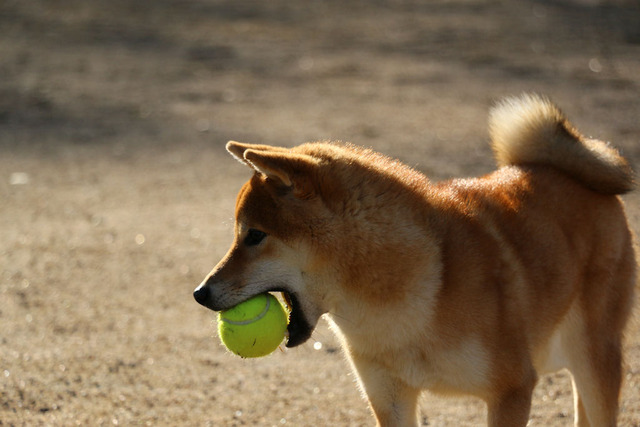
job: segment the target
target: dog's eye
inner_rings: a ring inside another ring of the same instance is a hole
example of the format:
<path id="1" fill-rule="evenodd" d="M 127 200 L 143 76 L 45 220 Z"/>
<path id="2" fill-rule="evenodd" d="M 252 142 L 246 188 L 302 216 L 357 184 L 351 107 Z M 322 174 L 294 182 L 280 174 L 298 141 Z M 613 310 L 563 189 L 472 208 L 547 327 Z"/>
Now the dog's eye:
<path id="1" fill-rule="evenodd" d="M 244 240 L 245 245 L 249 246 L 253 246 L 257 245 L 266 237 L 266 233 L 256 229 L 249 229 L 247 235 Z"/>

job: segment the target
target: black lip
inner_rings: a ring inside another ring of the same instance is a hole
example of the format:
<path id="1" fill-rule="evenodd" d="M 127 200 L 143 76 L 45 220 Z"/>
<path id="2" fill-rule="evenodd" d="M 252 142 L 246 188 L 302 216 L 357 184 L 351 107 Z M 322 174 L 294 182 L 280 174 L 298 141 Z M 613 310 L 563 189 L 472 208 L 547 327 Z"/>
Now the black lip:
<path id="1" fill-rule="evenodd" d="M 297 296 L 293 293 L 281 290 L 290 306 L 289 323 L 287 329 L 290 334 L 285 347 L 292 348 L 302 344 L 310 338 L 313 331 L 313 327 L 309 323 L 305 317 L 301 308 L 301 305 Z"/>

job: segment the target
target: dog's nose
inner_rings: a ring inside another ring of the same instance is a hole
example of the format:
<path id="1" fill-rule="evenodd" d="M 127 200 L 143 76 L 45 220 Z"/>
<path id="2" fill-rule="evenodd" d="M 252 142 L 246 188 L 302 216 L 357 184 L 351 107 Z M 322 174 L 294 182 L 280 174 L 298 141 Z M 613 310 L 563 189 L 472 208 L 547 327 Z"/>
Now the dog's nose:
<path id="1" fill-rule="evenodd" d="M 210 294 L 209 290 L 207 286 L 203 284 L 196 288 L 193 294 L 196 301 L 200 304 L 204 306 L 207 306 Z"/>

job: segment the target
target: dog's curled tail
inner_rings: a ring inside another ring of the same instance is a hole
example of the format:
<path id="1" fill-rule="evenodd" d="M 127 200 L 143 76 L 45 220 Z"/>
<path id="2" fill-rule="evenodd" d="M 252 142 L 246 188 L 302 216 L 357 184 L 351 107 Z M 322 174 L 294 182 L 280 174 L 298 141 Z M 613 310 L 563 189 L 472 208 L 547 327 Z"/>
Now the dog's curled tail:
<path id="1" fill-rule="evenodd" d="M 634 187 L 634 177 L 631 167 L 618 151 L 604 142 L 582 136 L 569 122 L 560 109 L 548 99 L 539 95 L 525 94 L 521 96 L 505 99 L 493 108 L 490 114 L 489 127 L 492 147 L 499 166 L 534 164 L 551 166 L 563 171 L 594 191 L 605 194 L 621 194 L 631 191 Z"/>

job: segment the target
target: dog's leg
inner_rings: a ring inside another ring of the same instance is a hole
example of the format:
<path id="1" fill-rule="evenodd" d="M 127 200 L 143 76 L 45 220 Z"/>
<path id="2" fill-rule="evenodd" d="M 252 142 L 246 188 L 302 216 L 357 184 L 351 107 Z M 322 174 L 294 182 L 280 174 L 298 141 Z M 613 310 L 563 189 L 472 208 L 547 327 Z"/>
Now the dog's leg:
<path id="1" fill-rule="evenodd" d="M 584 405 L 574 378 L 572 374 L 572 381 L 574 404 L 574 427 L 591 427 L 587 417 Z"/>
<path id="2" fill-rule="evenodd" d="M 575 351 L 569 354 L 574 392 L 575 422 L 575 427 L 616 426 L 619 393 L 621 385 L 622 369 L 621 365 L 622 357 L 619 343 L 610 343 L 604 344 L 587 346 L 582 353 Z"/>
<path id="3" fill-rule="evenodd" d="M 523 427 L 527 426 L 531 405 L 532 394 L 537 380 L 536 372 L 532 368 L 528 374 L 523 376 L 517 385 L 515 384 L 501 392 L 494 398 L 488 402 L 488 427 Z"/>
<path id="4" fill-rule="evenodd" d="M 352 362 L 358 374 L 362 388 L 368 399 L 377 421 L 378 427 L 411 426 L 417 426 L 418 421 L 417 412 L 417 403 L 420 393 L 420 389 L 411 387 L 399 379 L 390 375 L 386 367 L 364 359 L 352 358 Z"/>
<path id="5" fill-rule="evenodd" d="M 567 366 L 572 375 L 574 387 L 575 417 L 575 425 L 579 427 L 611 427 L 617 424 L 618 401 L 622 382 L 622 340 L 624 327 L 630 313 L 633 289 L 635 281 L 633 252 L 629 250 L 619 265 L 616 277 L 611 275 L 612 269 L 608 263 L 605 268 L 598 268 L 598 264 L 592 263 L 592 268 L 585 280 L 582 299 L 571 309 L 569 327 L 562 338 L 567 361 Z"/>

